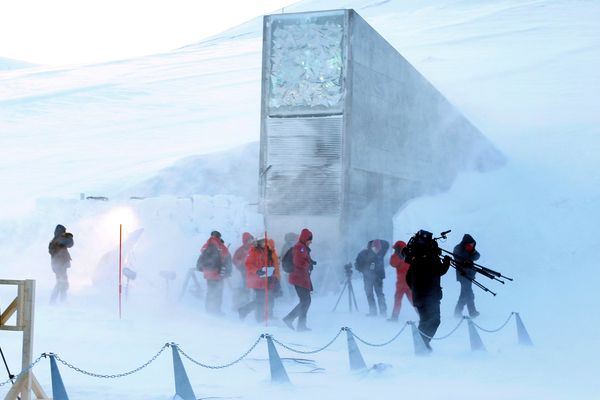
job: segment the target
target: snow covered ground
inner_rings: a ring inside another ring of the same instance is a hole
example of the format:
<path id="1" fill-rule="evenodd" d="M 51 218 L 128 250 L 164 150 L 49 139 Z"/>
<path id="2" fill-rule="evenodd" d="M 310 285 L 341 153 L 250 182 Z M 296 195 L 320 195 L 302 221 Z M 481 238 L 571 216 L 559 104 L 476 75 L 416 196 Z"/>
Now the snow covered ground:
<path id="1" fill-rule="evenodd" d="M 0 278 L 38 280 L 35 353 L 53 352 L 80 368 L 102 374 L 120 373 L 143 364 L 167 342 L 175 341 L 195 359 L 212 364 L 226 363 L 244 352 L 266 330 L 285 342 L 316 348 L 330 340 L 341 326 L 350 326 L 359 337 L 378 343 L 391 338 L 402 326 L 347 313 L 345 302 L 332 314 L 336 293 L 319 293 L 308 314 L 312 333 L 298 334 L 283 328 L 277 319 L 269 328 L 239 321 L 230 307 L 231 294 L 226 292 L 228 315 L 220 320 L 205 315 L 202 301 L 189 294 L 178 300 L 183 280 L 208 232 L 218 228 L 235 248 L 243 231 L 260 232 L 262 220 L 254 208 L 256 184 L 250 165 L 258 158 L 261 22 L 259 18 L 212 38 L 165 54 L 118 62 L 74 67 L 0 68 L 0 184 L 4 189 L 0 204 Z M 244 361 L 226 370 L 205 370 L 183 359 L 197 396 L 252 399 L 324 397 L 354 399 L 401 397 L 465 399 L 596 399 L 600 390 L 596 370 L 600 353 L 597 280 L 597 224 L 600 219 L 600 99 L 600 5 L 590 1 L 507 0 L 491 2 L 471 0 L 407 1 L 302 1 L 286 12 L 353 7 L 505 153 L 508 161 L 504 168 L 484 174 L 463 173 L 448 192 L 410 202 L 395 215 L 395 239 L 406 239 L 420 227 L 436 232 L 453 229 L 444 247 L 451 248 L 467 231 L 477 239 L 482 263 L 516 279 L 505 286 L 480 279 L 498 293 L 496 297 L 476 291 L 481 326 L 492 329 L 502 324 L 512 310 L 520 312 L 536 347 L 518 348 L 513 321 L 497 334 L 480 334 L 489 351 L 485 354 L 470 353 L 466 324 L 446 340 L 435 343 L 432 357 L 415 358 L 408 330 L 392 344 L 378 349 L 359 344 L 367 364 L 386 363 L 392 368 L 357 376 L 349 373 L 344 336 L 322 353 L 308 356 L 323 372 L 308 373 L 313 367 L 285 361 L 294 387 L 270 386 L 265 342 L 260 344 Z M 103 380 L 79 374 L 59 364 L 70 398 L 168 399 L 174 393 L 170 353 L 166 353 L 141 372 L 118 380 Z M 117 245 L 119 222 L 128 233 L 142 226 L 145 230 L 130 261 L 140 275 L 131 285 L 122 320 L 118 319 L 114 280 L 96 271 L 101 257 Z M 53 284 L 46 247 L 56 223 L 64 223 L 75 235 L 70 300 L 63 308 L 46 304 Z M 441 336 L 458 323 L 451 317 L 459 286 L 451 270 L 443 280 Z M 20 334 L 0 332 L 0 342 L 13 373 L 19 369 Z M 214 186 L 201 190 L 213 166 L 221 176 L 230 175 L 220 192 Z M 51 393 L 48 363 L 45 359 L 33 369 L 46 391 Z M 168 286 L 158 275 L 163 269 L 177 272 L 177 279 Z M 80 193 L 109 196 L 109 202 L 79 200 Z M 384 284 L 388 303 L 392 303 L 393 270 Z M 367 310 L 359 279 L 354 282 L 361 310 Z M 400 321 L 416 319 L 414 311 L 404 306 Z M 275 311 L 281 317 L 294 304 L 282 302 Z M 5 307 L 11 293 L 0 291 L 0 307 Z M 295 356 L 280 348 L 282 357 Z"/>

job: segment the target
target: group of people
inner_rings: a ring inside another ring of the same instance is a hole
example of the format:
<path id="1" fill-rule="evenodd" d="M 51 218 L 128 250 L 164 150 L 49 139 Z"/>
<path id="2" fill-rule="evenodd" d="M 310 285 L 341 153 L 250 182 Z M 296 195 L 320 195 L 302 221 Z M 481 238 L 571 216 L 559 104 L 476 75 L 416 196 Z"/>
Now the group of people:
<path id="1" fill-rule="evenodd" d="M 273 240 L 265 237 L 255 238 L 246 231 L 242 237 L 242 244 L 231 257 L 219 231 L 213 231 L 207 241 L 202 247 L 197 263 L 198 270 L 202 271 L 207 282 L 206 311 L 214 315 L 223 315 L 221 308 L 223 293 L 224 278 L 230 277 L 233 265 L 240 271 L 243 285 L 253 293 L 252 299 L 238 308 L 239 318 L 243 319 L 253 311 L 257 322 L 273 317 L 274 299 L 281 296 L 282 263 L 288 265 L 288 283 L 294 287 L 299 300 L 297 305 L 283 318 L 283 322 L 294 331 L 309 331 L 307 324 L 307 315 L 311 302 L 311 292 L 313 288 L 310 276 L 316 262 L 310 256 L 310 247 L 313 238 L 311 230 L 303 229 L 298 236 L 291 234 L 286 235 L 286 242 L 282 250 L 283 261 L 279 257 Z"/>
<path id="2" fill-rule="evenodd" d="M 205 307 L 207 312 L 221 316 L 224 282 L 232 273 L 233 264 L 240 272 L 243 286 L 253 293 L 253 298 L 238 308 L 239 318 L 243 319 L 253 311 L 257 322 L 273 317 L 274 299 L 282 295 L 282 262 L 289 284 L 294 287 L 299 302 L 282 320 L 290 329 L 308 332 L 307 315 L 311 302 L 312 283 L 311 275 L 315 262 L 311 257 L 312 232 L 306 228 L 298 235 L 291 233 L 286 235 L 280 258 L 273 240 L 267 237 L 255 238 L 247 232 L 242 235 L 242 244 L 234 253 L 232 257 L 219 232 L 214 230 L 201 249 L 196 268 L 203 273 L 207 286 Z M 452 258 L 448 255 L 442 257 L 436 241 L 429 232 L 421 230 L 408 243 L 396 241 L 388 263 L 396 270 L 396 286 L 393 309 L 389 321 L 397 321 L 404 295 L 415 308 L 419 316 L 419 329 L 427 346 L 440 325 L 440 302 L 442 298 L 440 279 L 453 263 L 456 269 L 456 278 L 462 287 L 454 312 L 456 317 L 461 317 L 465 305 L 471 318 L 480 315 L 475 306 L 472 285 L 476 272 L 471 268 L 480 255 L 476 248 L 476 240 L 469 234 L 465 234 L 452 251 Z M 387 316 L 387 307 L 383 289 L 383 281 L 386 275 L 384 258 L 389 248 L 389 243 L 381 239 L 374 239 L 356 256 L 355 267 L 362 275 L 369 308 L 368 316 Z M 65 300 L 69 285 L 67 271 L 72 261 L 68 249 L 74 245 L 73 234 L 69 233 L 63 225 L 57 225 L 53 237 L 48 246 L 52 269 L 56 276 L 56 283 L 51 295 L 51 303 Z"/>

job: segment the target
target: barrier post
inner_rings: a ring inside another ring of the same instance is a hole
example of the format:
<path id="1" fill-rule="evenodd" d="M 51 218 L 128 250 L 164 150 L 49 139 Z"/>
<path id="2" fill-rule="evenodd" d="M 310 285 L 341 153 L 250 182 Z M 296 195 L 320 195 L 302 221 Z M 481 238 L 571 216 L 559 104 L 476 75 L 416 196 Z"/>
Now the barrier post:
<path id="1" fill-rule="evenodd" d="M 471 351 L 487 351 L 478 332 L 476 327 L 472 321 L 470 317 L 462 317 L 467 319 L 468 323 L 469 335 L 470 341 Z"/>
<path id="2" fill-rule="evenodd" d="M 415 355 L 420 356 L 429 355 L 430 351 L 427 347 L 414 321 L 409 321 L 407 322 L 411 327 Z"/>
<path id="3" fill-rule="evenodd" d="M 172 349 L 175 386 L 176 393 L 174 394 L 184 400 L 195 400 L 197 399 L 194 393 L 191 385 L 179 354 L 179 350 L 177 344 L 171 343 L 170 345 Z"/>
<path id="4" fill-rule="evenodd" d="M 281 359 L 274 345 L 271 335 L 265 333 L 264 336 L 267 340 L 268 349 L 269 361 L 271 376 L 271 381 L 275 383 L 290 383 L 290 381 Z"/>
<path id="5" fill-rule="evenodd" d="M 524 324 L 523 323 L 519 313 L 515 312 L 514 313 L 516 317 L 516 322 L 518 339 L 518 343 L 521 345 L 529 346 L 533 346 L 533 343 Z"/>
<path id="6" fill-rule="evenodd" d="M 346 331 L 347 336 L 348 352 L 349 357 L 350 369 L 353 371 L 366 369 L 367 367 L 362 355 L 358 347 L 350 328 L 346 327 L 341 328 Z"/>
<path id="7" fill-rule="evenodd" d="M 68 396 L 62 379 L 55 359 L 55 354 L 49 353 L 51 371 L 52 393 L 52 400 L 68 400 Z"/>

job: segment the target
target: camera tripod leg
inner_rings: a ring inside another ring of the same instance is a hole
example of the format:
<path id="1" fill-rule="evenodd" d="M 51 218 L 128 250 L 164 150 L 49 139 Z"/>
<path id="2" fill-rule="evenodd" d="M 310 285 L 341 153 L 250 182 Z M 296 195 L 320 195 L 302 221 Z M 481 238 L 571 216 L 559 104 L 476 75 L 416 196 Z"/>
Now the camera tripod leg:
<path id="1" fill-rule="evenodd" d="M 355 295 L 351 281 L 349 281 L 349 292 L 353 301 L 354 306 L 356 311 L 358 312 L 358 308 L 356 299 Z M 352 312 L 352 307 L 350 303 L 349 306 L 350 312 Z"/>
<path id="2" fill-rule="evenodd" d="M 340 294 L 332 311 L 335 312 L 340 301 L 346 288 L 348 284 L 348 282 L 345 282 L 345 283 Z"/>

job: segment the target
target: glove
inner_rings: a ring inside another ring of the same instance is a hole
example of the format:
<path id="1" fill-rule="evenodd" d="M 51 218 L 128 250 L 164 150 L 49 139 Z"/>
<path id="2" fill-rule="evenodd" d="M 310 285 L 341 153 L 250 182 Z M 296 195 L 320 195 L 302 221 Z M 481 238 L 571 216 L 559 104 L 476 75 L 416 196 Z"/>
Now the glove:
<path id="1" fill-rule="evenodd" d="M 266 275 L 266 273 L 264 269 L 264 267 L 262 268 L 258 270 L 257 270 L 256 274 L 260 277 L 262 277 Z"/>
<path id="2" fill-rule="evenodd" d="M 317 265 L 317 262 L 313 260 L 311 260 L 311 262 L 313 266 Z"/>
<path id="3" fill-rule="evenodd" d="M 443 263 L 444 267 L 449 267 L 451 262 L 451 257 L 447 255 L 446 254 L 443 258 L 442 265 Z"/>
<path id="4" fill-rule="evenodd" d="M 463 266 L 466 268 L 472 268 L 473 264 L 473 261 L 471 260 L 466 260 L 463 262 Z"/>

